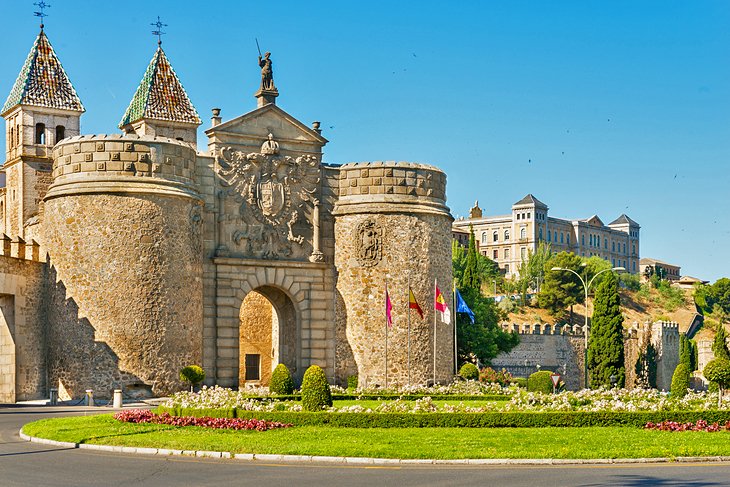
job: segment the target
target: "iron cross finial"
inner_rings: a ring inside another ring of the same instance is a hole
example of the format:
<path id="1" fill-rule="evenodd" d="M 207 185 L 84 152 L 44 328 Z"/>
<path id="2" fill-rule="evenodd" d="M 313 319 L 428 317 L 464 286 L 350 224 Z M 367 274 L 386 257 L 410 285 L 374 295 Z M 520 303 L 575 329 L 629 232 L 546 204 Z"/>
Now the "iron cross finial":
<path id="1" fill-rule="evenodd" d="M 161 36 L 165 34 L 167 34 L 166 33 L 162 31 L 162 27 L 167 27 L 168 25 L 161 22 L 160 16 L 157 16 L 157 21 L 153 23 L 149 24 L 156 27 L 156 30 L 152 30 L 152 34 L 158 37 L 158 46 L 162 44 Z"/>
<path id="2" fill-rule="evenodd" d="M 34 16 L 39 17 L 40 17 L 41 21 L 40 28 L 43 29 L 44 27 L 44 18 L 49 15 L 45 13 L 45 9 L 51 7 L 51 5 L 46 3 L 46 2 L 42 0 L 38 2 L 35 2 L 34 5 L 38 7 L 39 11 L 34 12 Z"/>

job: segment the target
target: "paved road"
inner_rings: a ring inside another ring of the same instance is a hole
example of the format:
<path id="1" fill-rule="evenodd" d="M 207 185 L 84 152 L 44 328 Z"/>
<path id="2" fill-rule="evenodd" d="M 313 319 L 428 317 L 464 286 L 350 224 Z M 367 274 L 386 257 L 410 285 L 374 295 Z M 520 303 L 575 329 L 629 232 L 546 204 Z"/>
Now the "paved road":
<path id="1" fill-rule="evenodd" d="M 359 467 L 291 464 L 279 465 L 223 460 L 129 455 L 60 448 L 28 443 L 19 438 L 18 431 L 23 423 L 42 418 L 75 414 L 89 414 L 84 408 L 50 408 L 0 407 L 0 486 L 126 486 L 223 486 L 234 485 L 279 486 L 391 486 L 429 486 L 476 485 L 541 487 L 559 486 L 730 486 L 730 464 L 681 464 L 577 466 L 551 466 L 543 467 L 521 466 L 453 466 Z"/>

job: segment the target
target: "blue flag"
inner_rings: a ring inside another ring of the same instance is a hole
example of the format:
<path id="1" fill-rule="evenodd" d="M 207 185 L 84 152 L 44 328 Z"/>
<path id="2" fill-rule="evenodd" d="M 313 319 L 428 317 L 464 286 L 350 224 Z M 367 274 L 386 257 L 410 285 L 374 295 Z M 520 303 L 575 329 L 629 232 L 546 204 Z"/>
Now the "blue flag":
<path id="1" fill-rule="evenodd" d="M 472 324 L 475 322 L 475 317 L 473 312 L 468 306 L 460 294 L 458 290 L 456 290 L 456 313 L 464 313 L 468 315 Z"/>

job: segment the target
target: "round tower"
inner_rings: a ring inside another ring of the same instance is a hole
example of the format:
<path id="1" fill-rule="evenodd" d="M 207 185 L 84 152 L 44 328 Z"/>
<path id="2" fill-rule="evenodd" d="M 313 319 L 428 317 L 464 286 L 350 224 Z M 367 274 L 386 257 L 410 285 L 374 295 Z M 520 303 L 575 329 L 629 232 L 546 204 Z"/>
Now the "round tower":
<path id="1" fill-rule="evenodd" d="M 133 135 L 74 136 L 56 145 L 53 151 L 53 182 L 44 200 L 43 242 L 50 253 L 51 271 L 54 275 L 53 303 L 49 303 L 49 384 L 71 397 L 77 397 L 90 387 L 102 395 L 117 387 L 142 388 L 159 396 L 180 388 L 179 371 L 182 366 L 201 362 L 203 309 L 202 302 L 201 200 L 193 185 L 196 155 L 189 143 L 165 138 Z"/>
<path id="2" fill-rule="evenodd" d="M 360 385 L 396 385 L 415 384 L 450 381 L 454 372 L 454 339 L 452 295 L 451 230 L 453 218 L 445 203 L 446 175 L 436 167 L 414 163 L 375 162 L 345 164 L 339 168 L 339 196 L 333 212 L 335 216 L 335 264 L 338 270 L 337 297 L 344 305 L 339 320 L 345 323 L 347 343 L 355 363 Z M 438 313 L 434 324 L 434 291 L 437 283 L 451 312 L 451 321 L 445 324 Z M 414 308 L 410 313 L 410 334 L 408 322 L 409 286 L 423 313 L 423 319 Z M 391 304 L 392 326 L 386 328 L 386 283 Z M 348 367 L 338 366 L 338 370 L 343 371 Z"/>

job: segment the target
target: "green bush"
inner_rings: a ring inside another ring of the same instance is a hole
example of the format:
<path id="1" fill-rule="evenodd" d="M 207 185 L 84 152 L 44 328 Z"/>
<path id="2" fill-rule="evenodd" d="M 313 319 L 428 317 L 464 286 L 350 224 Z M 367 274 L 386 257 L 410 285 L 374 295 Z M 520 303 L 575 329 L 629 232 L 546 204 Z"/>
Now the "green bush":
<path id="1" fill-rule="evenodd" d="M 180 379 L 191 384 L 191 390 L 195 385 L 200 383 L 204 381 L 206 376 L 205 372 L 200 366 L 196 365 L 189 365 L 180 369 Z"/>
<path id="2" fill-rule="evenodd" d="M 527 388 L 529 392 L 541 392 L 549 394 L 553 392 L 553 386 L 551 377 L 552 373 L 551 371 L 541 370 L 530 375 L 527 381 Z"/>
<path id="3" fill-rule="evenodd" d="M 356 375 L 352 375 L 347 378 L 347 386 L 348 390 L 356 390 L 358 386 L 358 376 Z"/>
<path id="4" fill-rule="evenodd" d="M 467 362 L 463 364 L 459 371 L 459 376 L 466 380 L 479 380 L 479 369 L 472 363 Z"/>
<path id="5" fill-rule="evenodd" d="M 319 411 L 327 407 L 332 406 L 332 398 L 330 388 L 324 371 L 318 365 L 312 365 L 306 371 L 303 378 L 301 391 L 302 399 L 302 406 L 305 411 Z"/>
<path id="6" fill-rule="evenodd" d="M 519 377 L 517 378 L 513 378 L 513 383 L 517 384 L 518 387 L 523 388 L 527 388 L 528 384 L 528 379 L 526 378 Z"/>
<path id="7" fill-rule="evenodd" d="M 483 367 L 479 372 L 479 381 L 485 383 L 496 383 L 504 387 L 508 386 L 513 380 L 512 376 L 509 372 L 504 369 L 500 371 L 496 371 L 490 367 Z"/>
<path id="8" fill-rule="evenodd" d="M 272 374 L 269 387 L 270 393 L 281 395 L 291 395 L 294 390 L 294 383 L 290 371 L 284 364 L 280 363 L 275 368 Z"/>
<path id="9" fill-rule="evenodd" d="M 687 394 L 690 383 L 690 375 L 689 368 L 686 363 L 680 362 L 675 369 L 672 377 L 671 386 L 671 394 L 675 397 L 683 397 Z"/>

